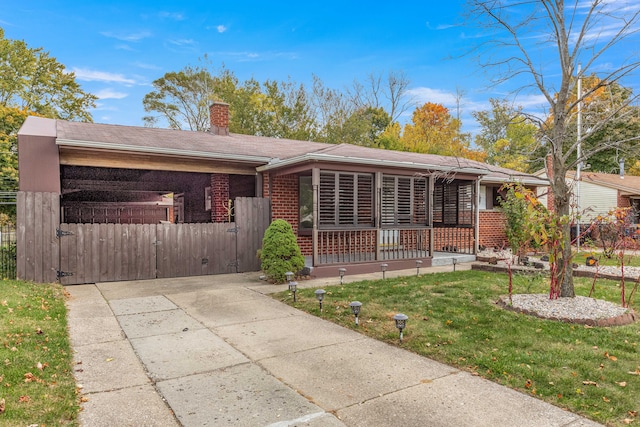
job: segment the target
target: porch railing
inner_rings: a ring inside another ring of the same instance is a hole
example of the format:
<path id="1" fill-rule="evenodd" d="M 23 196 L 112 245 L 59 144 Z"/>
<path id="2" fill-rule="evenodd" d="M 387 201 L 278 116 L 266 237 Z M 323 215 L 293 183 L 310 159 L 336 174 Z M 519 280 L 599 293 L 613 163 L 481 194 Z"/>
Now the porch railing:
<path id="1" fill-rule="evenodd" d="M 475 254 L 475 233 L 473 227 L 437 227 L 433 229 L 434 237 L 434 251 L 439 252 L 446 252 L 466 254 Z"/>
<path id="2" fill-rule="evenodd" d="M 429 257 L 430 229 L 421 229 L 409 228 L 405 229 L 396 228 L 392 229 L 344 230 L 324 230 L 318 231 L 317 254 L 317 264 L 351 263 L 386 260 L 396 260 Z"/>

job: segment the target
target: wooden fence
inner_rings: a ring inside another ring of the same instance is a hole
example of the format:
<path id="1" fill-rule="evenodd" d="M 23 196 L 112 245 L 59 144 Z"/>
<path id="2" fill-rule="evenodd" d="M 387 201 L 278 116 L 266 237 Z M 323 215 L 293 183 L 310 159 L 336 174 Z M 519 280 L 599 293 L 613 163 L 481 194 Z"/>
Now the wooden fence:
<path id="1" fill-rule="evenodd" d="M 237 223 L 163 224 L 59 224 L 59 195 L 52 193 L 18 193 L 18 278 L 38 282 L 52 282 L 58 280 L 63 284 L 73 284 L 190 276 L 252 271 L 258 271 L 261 265 L 255 254 L 261 246 L 263 234 L 270 222 L 270 203 L 268 199 L 256 198 L 237 198 L 235 205 Z"/>

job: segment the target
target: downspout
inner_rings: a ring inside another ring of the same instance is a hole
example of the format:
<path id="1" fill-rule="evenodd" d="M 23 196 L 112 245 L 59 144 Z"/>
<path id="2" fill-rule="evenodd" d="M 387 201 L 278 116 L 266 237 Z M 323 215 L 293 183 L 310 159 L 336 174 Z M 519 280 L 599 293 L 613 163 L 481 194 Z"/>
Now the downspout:
<path id="1" fill-rule="evenodd" d="M 476 179 L 474 189 L 475 194 L 473 199 L 474 201 L 474 215 L 475 219 L 474 230 L 474 255 L 477 255 L 479 251 L 479 226 L 480 222 L 479 215 L 479 208 L 480 186 L 480 179 Z"/>
<path id="2" fill-rule="evenodd" d="M 429 178 L 429 195 L 430 201 L 429 206 L 430 204 L 429 211 L 429 219 L 428 221 L 430 229 L 429 238 L 429 257 L 433 259 L 434 251 L 435 239 L 433 223 L 434 196 L 435 179 L 432 173 Z"/>
<path id="3" fill-rule="evenodd" d="M 318 240 L 318 222 L 319 218 L 318 211 L 318 193 L 320 177 L 320 172 L 319 168 L 312 168 L 312 195 L 313 199 L 312 204 L 312 220 L 313 224 L 312 231 L 312 267 L 315 267 L 319 265 Z"/>

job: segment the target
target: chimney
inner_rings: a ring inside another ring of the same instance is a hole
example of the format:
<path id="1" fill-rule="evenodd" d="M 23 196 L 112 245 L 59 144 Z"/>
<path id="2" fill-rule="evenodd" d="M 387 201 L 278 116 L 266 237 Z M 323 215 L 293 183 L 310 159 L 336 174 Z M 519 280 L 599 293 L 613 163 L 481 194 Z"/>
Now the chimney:
<path id="1" fill-rule="evenodd" d="M 214 102 L 210 107 L 210 133 L 217 135 L 229 135 L 229 104 L 222 102 Z"/>

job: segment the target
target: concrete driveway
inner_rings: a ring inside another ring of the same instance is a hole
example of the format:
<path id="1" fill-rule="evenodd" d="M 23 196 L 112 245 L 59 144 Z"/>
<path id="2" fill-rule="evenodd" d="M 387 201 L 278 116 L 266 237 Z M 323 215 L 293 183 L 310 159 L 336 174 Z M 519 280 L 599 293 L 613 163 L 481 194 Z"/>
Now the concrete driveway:
<path id="1" fill-rule="evenodd" d="M 382 426 L 572 426 L 595 426 L 599 425 L 569 412 L 462 371 L 367 337 L 305 313 L 274 300 L 266 294 L 286 288 L 262 283 L 254 273 L 69 286 L 68 317 L 75 362 L 74 372 L 84 399 L 80 420 L 82 426 Z M 336 278 L 300 283 L 306 287 L 320 287 L 336 283 Z M 392 275 L 416 274 L 414 270 Z"/>

